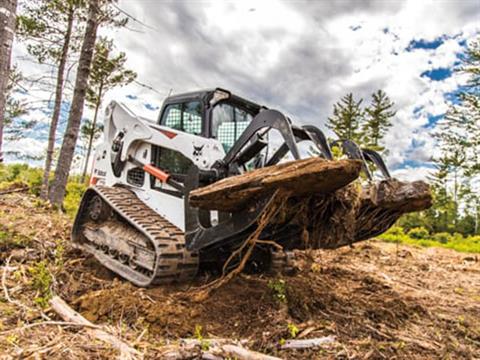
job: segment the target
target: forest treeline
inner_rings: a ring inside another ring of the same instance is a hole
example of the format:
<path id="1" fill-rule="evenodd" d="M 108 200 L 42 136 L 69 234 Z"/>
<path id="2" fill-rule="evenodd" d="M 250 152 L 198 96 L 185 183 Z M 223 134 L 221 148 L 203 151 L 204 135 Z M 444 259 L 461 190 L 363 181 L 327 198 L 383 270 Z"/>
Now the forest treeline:
<path id="1" fill-rule="evenodd" d="M 18 140 L 25 130 L 33 127 L 35 122 L 22 120 L 29 110 L 28 105 L 16 99 L 14 93 L 30 86 L 49 90 L 52 96 L 46 105 L 51 109 L 48 140 L 40 179 L 35 175 L 35 190 L 41 198 L 57 206 L 64 204 L 68 181 L 76 150 L 81 143 L 83 162 L 82 173 L 76 180 L 85 184 L 92 147 L 103 131 L 99 115 L 106 93 L 116 87 L 123 86 L 136 81 L 135 71 L 126 67 L 127 54 L 117 49 L 112 39 L 98 35 L 101 28 L 125 28 L 131 16 L 122 11 L 114 0 L 46 0 L 30 1 L 18 4 L 16 0 L 3 0 L 5 11 L 0 12 L 0 105 L 0 162 L 2 158 L 2 142 Z M 435 200 L 432 208 L 426 211 L 405 216 L 399 223 L 407 234 L 413 229 L 423 229 L 429 234 L 440 233 L 470 235 L 480 234 L 480 197 L 478 190 L 480 183 L 480 44 L 474 41 L 468 47 L 454 76 L 467 75 L 470 80 L 458 90 L 447 113 L 437 124 L 432 135 L 436 140 L 438 152 L 432 155 L 433 168 L 430 177 Z M 381 88 L 372 93 L 371 98 L 364 101 L 350 92 L 335 103 L 326 125 L 341 139 L 353 140 L 363 147 L 368 147 L 386 155 L 385 136 L 396 120 L 395 102 Z M 14 34 L 18 42 L 23 43 L 33 62 L 49 67 L 49 74 L 33 79 L 24 76 L 19 68 L 11 63 L 11 51 Z M 59 121 L 65 104 L 68 104 L 68 120 L 61 145 L 57 147 Z M 91 108 L 91 118 L 84 119 L 85 107 Z"/>

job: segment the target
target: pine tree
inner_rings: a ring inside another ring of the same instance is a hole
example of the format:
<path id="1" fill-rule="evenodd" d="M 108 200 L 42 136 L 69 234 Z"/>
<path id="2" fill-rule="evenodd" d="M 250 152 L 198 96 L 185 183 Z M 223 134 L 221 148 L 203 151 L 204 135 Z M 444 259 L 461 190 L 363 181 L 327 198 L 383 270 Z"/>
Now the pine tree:
<path id="1" fill-rule="evenodd" d="M 476 40 L 471 42 L 467 49 L 466 57 L 463 60 L 463 64 L 459 70 L 459 71 L 470 75 L 468 82 L 468 87 L 472 89 L 476 89 L 477 95 L 480 88 L 480 37 Z"/>
<path id="2" fill-rule="evenodd" d="M 3 140 L 4 114 L 5 113 L 6 97 L 10 68 L 13 37 L 15 32 L 16 16 L 17 0 L 3 0 L 0 13 L 0 164 L 3 160 L 2 146 Z"/>
<path id="3" fill-rule="evenodd" d="M 434 202 L 435 206 L 427 211 L 428 221 L 431 225 L 431 229 L 435 232 L 451 232 L 453 229 L 455 220 L 457 206 L 453 198 L 449 189 L 450 170 L 447 160 L 439 160 L 435 166 L 436 170 L 429 178 L 430 182 L 432 186 L 432 190 L 435 200 Z"/>
<path id="4" fill-rule="evenodd" d="M 37 2 L 27 3 L 22 10 L 22 14 L 18 17 L 18 31 L 20 36 L 27 44 L 27 51 L 42 64 L 46 63 L 54 66 L 56 71 L 54 105 L 50 124 L 42 186 L 40 196 L 45 200 L 48 195 L 48 185 L 55 147 L 56 133 L 60 116 L 62 101 L 64 94 L 65 73 L 69 55 L 78 51 L 81 39 L 74 27 L 79 25 L 76 20 L 80 17 L 84 5 L 82 0 L 44 0 Z"/>
<path id="5" fill-rule="evenodd" d="M 32 128 L 37 122 L 34 120 L 22 120 L 20 117 L 27 114 L 29 110 L 26 103 L 15 98 L 14 94 L 19 91 L 24 89 L 21 83 L 23 82 L 24 78 L 21 72 L 15 67 L 13 67 L 10 72 L 6 92 L 6 98 L 4 116 L 4 140 L 18 140 L 24 136 L 24 131 Z"/>
<path id="6" fill-rule="evenodd" d="M 127 22 L 127 18 L 120 16 L 121 12 L 116 10 L 112 4 L 116 0 L 88 0 L 88 14 L 85 31 L 79 57 L 78 65 L 73 97 L 68 119 L 67 126 L 64 136 L 51 188 L 49 192 L 49 201 L 54 205 L 60 206 L 63 202 L 70 169 L 74 155 L 76 145 L 79 134 L 81 121 L 88 85 L 98 29 L 99 26 L 125 26 Z"/>
<path id="7" fill-rule="evenodd" d="M 461 115 L 465 123 L 465 130 L 468 134 L 468 141 L 467 146 L 468 154 L 467 171 L 469 174 L 476 175 L 480 174 L 480 36 L 477 40 L 472 42 L 468 47 L 466 56 L 463 60 L 464 64 L 458 71 L 470 75 L 467 84 L 467 89 L 459 93 L 459 105 L 453 107 L 457 115 Z"/>
<path id="8" fill-rule="evenodd" d="M 80 131 L 80 137 L 82 145 L 81 147 L 82 151 L 82 157 L 83 157 L 82 161 L 84 172 L 88 166 L 88 159 L 87 153 L 90 148 L 91 151 L 91 144 L 95 141 L 99 139 L 104 129 L 103 124 L 99 123 L 94 125 L 92 121 L 87 118 L 82 124 Z M 80 178 L 80 183 L 85 183 L 85 177 L 84 179 L 85 174 Z"/>
<path id="9" fill-rule="evenodd" d="M 340 140 L 352 140 L 359 143 L 361 139 L 361 124 L 364 116 L 364 112 L 361 107 L 363 99 L 356 101 L 354 98 L 352 93 L 349 93 L 333 106 L 333 115 L 329 117 L 326 126 L 334 132 Z"/>
<path id="10" fill-rule="evenodd" d="M 49 199 L 51 203 L 58 206 L 62 205 L 65 194 L 65 190 L 78 136 L 88 82 L 90 72 L 90 68 L 93 56 L 100 14 L 100 0 L 91 0 L 89 4 L 87 24 L 81 49 L 73 97 L 67 125 L 55 173 L 54 180 L 49 193 Z"/>
<path id="11" fill-rule="evenodd" d="M 478 231 L 478 190 L 473 187 L 479 182 L 480 166 L 480 47 L 480 41 L 475 41 L 470 44 L 459 71 L 470 75 L 467 86 L 457 94 L 458 102 L 450 107 L 444 117 L 438 124 L 434 137 L 437 141 L 441 156 L 433 159 L 437 167 L 442 169 L 444 187 L 439 191 L 435 190 L 436 199 L 433 209 L 438 212 L 443 210 L 448 212 L 447 218 L 452 219 L 447 224 L 450 231 L 467 231 L 471 233 Z M 448 207 L 441 201 L 450 197 L 453 205 Z"/>
<path id="12" fill-rule="evenodd" d="M 461 188 L 461 179 L 465 174 L 463 169 L 467 159 L 465 151 L 466 139 L 466 135 L 463 129 L 463 123 L 458 118 L 446 116 L 438 125 L 438 130 L 434 133 L 434 137 L 439 141 L 441 156 L 433 159 L 437 166 L 443 169 L 454 185 L 452 191 L 454 204 L 455 204 L 453 217 L 454 219 L 454 226 L 456 226 L 458 218 L 458 212 L 460 200 L 459 196 Z"/>
<path id="13" fill-rule="evenodd" d="M 380 141 L 384 138 L 385 134 L 392 125 L 391 121 L 397 112 L 392 109 L 394 104 L 383 90 L 379 90 L 372 94 L 372 98 L 370 106 L 365 110 L 366 116 L 365 121 L 362 125 L 363 145 L 369 148 L 379 151 L 383 151 L 384 147 L 380 145 Z"/>
<path id="14" fill-rule="evenodd" d="M 125 69 L 126 55 L 123 51 L 112 57 L 112 52 L 114 48 L 113 41 L 105 38 L 100 38 L 96 45 L 86 96 L 87 105 L 94 110 L 93 119 L 89 138 L 87 148 L 85 163 L 81 179 L 84 183 L 87 170 L 93 142 L 96 131 L 98 114 L 104 95 L 111 89 L 119 86 L 123 86 L 135 80 L 137 74 L 131 70 Z"/>

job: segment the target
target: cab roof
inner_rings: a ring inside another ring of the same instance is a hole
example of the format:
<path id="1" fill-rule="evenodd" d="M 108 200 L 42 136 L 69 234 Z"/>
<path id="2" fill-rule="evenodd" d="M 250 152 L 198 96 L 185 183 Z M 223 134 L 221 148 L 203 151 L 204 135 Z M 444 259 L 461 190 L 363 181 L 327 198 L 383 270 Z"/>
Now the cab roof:
<path id="1" fill-rule="evenodd" d="M 263 106 L 241 97 L 233 94 L 228 90 L 220 88 L 216 88 L 212 89 L 208 89 L 189 92 L 172 95 L 165 99 L 164 105 L 192 100 L 201 100 L 207 103 L 213 95 L 217 90 L 227 92 L 230 94 L 229 100 L 234 102 L 245 106 L 257 113 Z"/>

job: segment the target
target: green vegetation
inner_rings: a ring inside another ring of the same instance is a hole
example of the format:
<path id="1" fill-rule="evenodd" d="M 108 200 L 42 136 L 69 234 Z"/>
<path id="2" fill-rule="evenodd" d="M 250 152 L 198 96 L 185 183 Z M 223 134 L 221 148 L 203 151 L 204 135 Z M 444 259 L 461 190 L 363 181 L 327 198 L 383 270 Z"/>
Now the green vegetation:
<path id="1" fill-rule="evenodd" d="M 52 276 L 48 269 L 46 259 L 38 262 L 33 266 L 28 269 L 30 276 L 32 277 L 31 282 L 32 286 L 38 293 L 34 300 L 36 303 L 42 307 L 46 307 L 48 304 L 48 302 L 52 296 L 50 287 L 52 283 Z"/>
<path id="2" fill-rule="evenodd" d="M 0 252 L 6 251 L 13 248 L 23 248 L 27 247 L 31 240 L 30 238 L 23 236 L 19 235 L 7 228 L 6 228 L 4 232 L 4 226 L 0 225 Z"/>
<path id="3" fill-rule="evenodd" d="M 469 251 L 476 248 L 474 240 L 480 233 L 480 121 L 480 37 L 469 43 L 466 52 L 455 69 L 454 77 L 460 74 L 467 79 L 467 86 L 462 87 L 452 94 L 455 98 L 446 113 L 438 122 L 431 134 L 437 141 L 438 153 L 432 159 L 434 167 L 429 177 L 433 198 L 433 206 L 428 210 L 403 216 L 398 223 L 404 230 L 401 235 L 397 234 L 399 240 L 422 242 L 430 241 L 436 245 Z M 339 138 L 355 140 L 360 146 L 371 148 L 385 154 L 388 149 L 384 149 L 382 145 L 385 136 L 395 118 L 394 104 L 383 90 L 379 90 L 373 94 L 369 105 L 364 107 L 363 100 L 350 92 L 333 105 L 333 114 L 329 117 L 327 125 Z M 333 147 L 332 152 L 337 159 L 343 153 L 339 147 Z M 390 240 L 393 235 L 389 233 L 385 238 Z M 456 233 L 463 234 L 459 238 Z"/>
<path id="4" fill-rule="evenodd" d="M 30 167 L 26 164 L 0 164 L 0 190 L 10 188 L 14 186 L 29 186 L 29 192 L 38 196 L 40 193 L 42 182 L 43 170 L 40 168 Z M 79 176 L 71 176 L 66 188 L 66 194 L 63 207 L 65 211 L 70 217 L 74 217 L 83 194 L 87 187 L 84 183 L 79 183 Z"/>
<path id="5" fill-rule="evenodd" d="M 443 232 L 430 234 L 427 229 L 420 227 L 413 228 L 406 232 L 405 229 L 399 226 L 394 226 L 388 231 L 377 238 L 387 242 L 407 244 L 410 245 L 426 247 L 440 247 L 452 249 L 461 252 L 480 253 L 480 235 L 472 236 L 464 236 L 459 233 L 449 234 L 451 233 Z"/>
<path id="6" fill-rule="evenodd" d="M 297 326 L 295 324 L 289 323 L 287 326 L 288 331 L 290 338 L 294 339 L 295 338 L 296 338 L 299 332 L 299 330 Z"/>
<path id="7" fill-rule="evenodd" d="M 69 216 L 73 218 L 77 211 L 81 198 L 87 187 L 87 185 L 76 182 L 74 178 L 74 180 L 70 180 L 67 184 L 66 190 L 66 194 L 63 205 L 64 209 Z"/>
<path id="8" fill-rule="evenodd" d="M 334 104 L 333 109 L 333 114 L 328 118 L 327 127 L 333 131 L 339 139 L 346 140 L 353 140 L 358 144 L 382 152 L 386 150 L 381 144 L 388 130 L 392 125 L 392 121 L 396 114 L 393 109 L 395 104 L 382 89 L 379 90 L 372 94 L 370 105 L 362 106 L 363 99 L 356 100 L 352 93 L 347 94 Z"/>
<path id="9" fill-rule="evenodd" d="M 273 295 L 276 300 L 284 304 L 287 300 L 286 291 L 286 285 L 284 280 L 280 279 L 276 279 L 274 280 L 270 280 L 268 283 L 268 287 L 273 291 Z"/>
<path id="10" fill-rule="evenodd" d="M 0 164 L 0 190 L 11 187 L 17 185 L 24 185 L 29 186 L 30 192 L 36 195 L 40 194 L 39 193 L 42 180 L 42 170 L 38 168 L 32 168 L 25 164 L 12 164 L 8 165 Z"/>
<path id="11" fill-rule="evenodd" d="M 201 325 L 196 324 L 195 327 L 194 333 L 194 337 L 200 342 L 201 348 L 204 351 L 208 351 L 210 347 L 210 344 L 208 340 L 204 338 L 203 334 L 202 333 L 202 329 L 203 329 Z"/>

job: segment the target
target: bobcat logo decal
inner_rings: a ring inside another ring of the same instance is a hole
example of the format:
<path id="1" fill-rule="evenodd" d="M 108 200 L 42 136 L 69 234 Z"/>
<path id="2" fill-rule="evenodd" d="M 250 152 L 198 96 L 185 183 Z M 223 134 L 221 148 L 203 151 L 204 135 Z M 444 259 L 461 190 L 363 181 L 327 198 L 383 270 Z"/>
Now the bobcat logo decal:
<path id="1" fill-rule="evenodd" d="M 193 148 L 194 146 L 193 156 L 201 156 L 202 154 L 202 152 L 204 145 L 198 147 L 194 145 Z"/>

